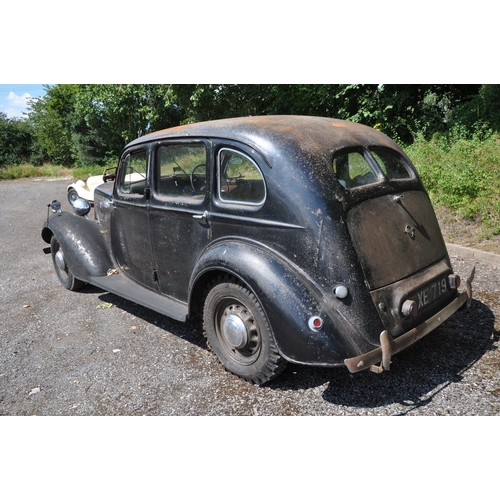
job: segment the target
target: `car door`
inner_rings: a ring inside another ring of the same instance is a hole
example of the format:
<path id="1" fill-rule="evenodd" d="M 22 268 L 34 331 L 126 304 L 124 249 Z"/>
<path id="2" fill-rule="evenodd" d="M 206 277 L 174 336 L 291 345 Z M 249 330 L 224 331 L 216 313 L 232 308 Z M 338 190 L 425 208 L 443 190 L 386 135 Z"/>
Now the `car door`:
<path id="1" fill-rule="evenodd" d="M 211 146 L 208 140 L 173 141 L 158 142 L 153 153 L 153 174 L 150 207 L 150 233 L 154 265 L 160 292 L 183 302 L 188 302 L 188 290 L 191 273 L 200 255 L 211 239 L 210 223 L 208 214 L 209 204 L 211 162 L 210 157 Z"/>
<path id="2" fill-rule="evenodd" d="M 117 178 L 113 202 L 114 207 L 111 213 L 111 242 L 114 256 L 122 272 L 142 285 L 153 290 L 157 291 L 158 287 L 154 269 L 150 243 L 149 204 L 150 181 L 149 176 L 149 152 L 147 147 L 140 147 L 124 153 Z"/>

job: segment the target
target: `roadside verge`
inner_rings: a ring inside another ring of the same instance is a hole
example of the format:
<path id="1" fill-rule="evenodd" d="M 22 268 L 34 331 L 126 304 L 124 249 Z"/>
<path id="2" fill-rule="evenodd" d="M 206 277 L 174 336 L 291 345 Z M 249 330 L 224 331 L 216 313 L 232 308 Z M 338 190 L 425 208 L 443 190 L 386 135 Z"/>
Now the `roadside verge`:
<path id="1" fill-rule="evenodd" d="M 498 254 L 484 251 L 473 248 L 460 246 L 455 244 L 446 244 L 448 251 L 449 255 L 468 260 L 473 260 L 487 265 L 491 265 L 500 268 L 500 255 Z"/>

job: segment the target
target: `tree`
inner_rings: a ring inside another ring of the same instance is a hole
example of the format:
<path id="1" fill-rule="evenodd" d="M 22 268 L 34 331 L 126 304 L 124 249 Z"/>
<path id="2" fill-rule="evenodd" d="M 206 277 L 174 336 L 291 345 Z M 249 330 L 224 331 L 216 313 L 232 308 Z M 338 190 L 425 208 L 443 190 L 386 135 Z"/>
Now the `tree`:
<path id="1" fill-rule="evenodd" d="M 74 151 L 72 140 L 72 123 L 74 112 L 74 106 L 76 95 L 76 85 L 55 85 L 50 87 L 46 86 L 46 95 L 42 98 L 31 101 L 28 110 L 28 117 L 33 127 L 34 135 L 37 140 L 45 150 L 48 157 L 51 161 L 67 166 L 73 165 L 76 158 Z"/>
<path id="2" fill-rule="evenodd" d="M 37 139 L 47 152 L 52 161 L 64 164 L 102 164 L 108 156 L 116 157 L 128 142 L 147 133 L 180 124 L 240 116 L 279 114 L 295 114 L 325 116 L 349 120 L 378 128 L 403 144 L 410 144 L 419 133 L 428 138 L 437 132 L 446 133 L 455 123 L 466 123 L 469 128 L 473 126 L 475 115 L 481 126 L 500 125 L 497 111 L 500 107 L 497 86 L 434 84 L 403 85 L 399 84 L 300 84 L 296 85 L 262 84 L 83 84 L 79 85 L 56 85 L 49 87 L 45 98 L 32 102 L 29 116 Z"/>
<path id="3" fill-rule="evenodd" d="M 13 118 L 13 119 L 8 118 L 6 114 L 0 112 L 0 167 L 29 162 L 33 160 L 33 138 L 30 123 L 25 120 Z"/>

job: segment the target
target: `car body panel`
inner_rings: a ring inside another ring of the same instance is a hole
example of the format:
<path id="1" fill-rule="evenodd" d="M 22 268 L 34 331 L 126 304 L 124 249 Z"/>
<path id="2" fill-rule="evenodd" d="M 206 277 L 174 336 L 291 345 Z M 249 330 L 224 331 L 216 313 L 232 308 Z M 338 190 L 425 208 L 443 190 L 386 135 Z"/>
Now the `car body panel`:
<path id="1" fill-rule="evenodd" d="M 446 247 L 436 218 L 427 194 L 422 191 L 409 191 L 396 195 L 387 195 L 364 201 L 351 209 L 347 217 L 349 232 L 370 288 L 375 289 L 391 284 L 412 274 L 417 269 L 422 269 L 433 264 L 447 255 Z M 404 259 L 399 257 L 405 255 Z"/>

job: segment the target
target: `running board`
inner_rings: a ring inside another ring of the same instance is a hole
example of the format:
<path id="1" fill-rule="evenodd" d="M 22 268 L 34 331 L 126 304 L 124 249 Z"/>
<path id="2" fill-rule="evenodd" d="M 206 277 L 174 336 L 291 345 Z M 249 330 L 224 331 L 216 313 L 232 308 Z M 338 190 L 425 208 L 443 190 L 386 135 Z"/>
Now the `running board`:
<path id="1" fill-rule="evenodd" d="M 104 290 L 131 301 L 178 321 L 185 322 L 188 316 L 188 305 L 168 297 L 161 295 L 157 292 L 144 288 L 123 274 L 119 273 L 101 277 L 92 277 L 90 283 Z"/>

